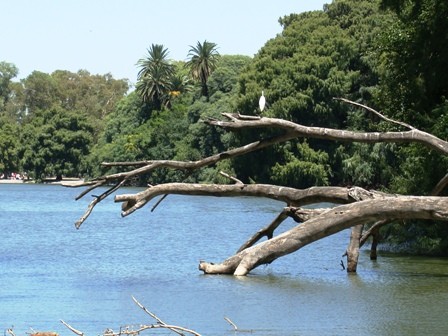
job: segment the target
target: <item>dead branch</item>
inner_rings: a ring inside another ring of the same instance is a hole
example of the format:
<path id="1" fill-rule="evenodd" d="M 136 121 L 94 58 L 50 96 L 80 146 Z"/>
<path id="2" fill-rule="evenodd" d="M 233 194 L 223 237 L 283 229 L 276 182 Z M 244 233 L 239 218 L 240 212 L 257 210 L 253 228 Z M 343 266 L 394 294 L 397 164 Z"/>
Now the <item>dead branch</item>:
<path id="1" fill-rule="evenodd" d="M 222 171 L 218 172 L 223 176 L 233 181 L 237 184 L 239 185 L 243 185 L 244 183 L 240 180 L 235 177 L 231 176 L 228 174 Z"/>
<path id="2" fill-rule="evenodd" d="M 64 321 L 62 320 L 60 320 L 61 323 L 65 325 L 68 329 L 74 333 L 79 336 L 83 336 L 84 334 L 84 333 L 74 328 L 70 325 Z"/>
<path id="3" fill-rule="evenodd" d="M 373 113 L 382 119 L 391 123 L 396 124 L 412 130 L 416 129 L 414 127 L 406 123 L 399 121 L 394 120 L 387 117 L 380 113 L 374 109 L 365 105 L 359 103 L 343 98 L 333 98 L 336 100 L 342 101 L 346 103 L 360 107 L 364 109 Z"/>
<path id="4" fill-rule="evenodd" d="M 234 331 L 238 331 L 238 328 L 235 323 L 232 322 L 228 317 L 224 317 L 224 318 L 234 329 Z"/>
<path id="5" fill-rule="evenodd" d="M 324 212 L 328 210 L 328 208 L 319 208 L 309 209 L 298 207 L 287 207 L 289 208 L 285 208 L 289 211 L 289 216 L 295 221 L 298 223 L 302 223 L 309 220 L 310 219 L 320 215 Z"/>
<path id="6" fill-rule="evenodd" d="M 359 259 L 360 241 L 361 235 L 363 230 L 364 224 L 359 224 L 351 227 L 351 232 L 349 244 L 344 255 L 348 256 L 347 257 L 347 272 L 351 273 L 355 273 L 357 269 L 358 259 Z"/>
<path id="7" fill-rule="evenodd" d="M 431 193 L 431 196 L 435 196 L 440 195 L 443 190 L 445 189 L 448 184 L 448 174 L 446 174 L 437 184 L 434 188 Z"/>
<path id="8" fill-rule="evenodd" d="M 183 332 L 188 333 L 195 336 L 200 336 L 202 335 L 193 330 L 184 327 L 173 325 L 167 324 L 154 314 L 147 309 L 133 296 L 132 297 L 133 301 L 146 313 L 156 320 L 158 322 L 155 324 L 145 325 L 144 323 L 135 329 L 129 326 L 124 329 L 124 331 L 121 327 L 119 332 L 115 332 L 111 329 L 107 329 L 103 334 L 103 336 L 111 336 L 134 335 L 139 335 L 143 331 L 150 329 L 167 329 L 176 333 L 180 335 L 184 335 Z M 84 333 L 76 329 L 64 321 L 60 320 L 68 329 L 74 333 L 79 336 L 83 336 Z M 56 336 L 54 335 L 48 335 L 51 336 Z M 46 336 L 45 334 L 41 336 Z"/>
<path id="9" fill-rule="evenodd" d="M 267 226 L 263 228 L 258 231 L 238 249 L 237 254 L 243 250 L 252 246 L 265 236 L 268 240 L 272 238 L 274 234 L 274 232 L 286 218 L 291 217 L 295 221 L 299 223 L 304 222 L 314 217 L 319 215 L 329 209 L 306 209 L 298 207 L 285 207 L 275 219 Z"/>
<path id="10" fill-rule="evenodd" d="M 416 129 L 409 125 L 385 117 L 378 112 L 364 105 L 341 98 L 338 98 L 343 101 L 366 109 L 378 115 L 387 121 L 401 125 L 411 130 L 403 132 L 357 132 L 319 127 L 311 127 L 305 126 L 281 119 L 249 116 L 225 113 L 222 115 L 231 121 L 223 121 L 212 119 L 203 122 L 208 124 L 232 130 L 244 128 L 277 128 L 285 131 L 284 134 L 261 140 L 196 161 L 180 161 L 168 160 L 142 161 L 127 163 L 120 162 L 116 163 L 103 163 L 104 166 L 135 166 L 139 167 L 129 171 L 108 175 L 74 185 L 69 187 L 77 187 L 88 186 L 89 188 L 77 196 L 77 200 L 96 188 L 114 182 L 118 188 L 133 177 L 148 173 L 159 168 L 166 168 L 191 171 L 213 164 L 225 159 L 232 158 L 282 142 L 301 137 L 307 137 L 331 140 L 364 142 L 368 143 L 379 142 L 417 142 L 448 155 L 448 143 L 430 134 Z M 77 228 L 88 218 L 95 205 L 111 193 L 107 193 L 91 202 L 86 212 L 75 224 Z"/>
<path id="11" fill-rule="evenodd" d="M 132 326 L 121 327 L 119 331 L 115 333 L 112 329 L 107 329 L 103 334 L 103 336 L 117 336 L 130 335 L 128 336 L 140 335 L 143 331 L 151 329 L 168 329 L 177 333 L 181 335 L 185 335 L 181 332 L 189 333 L 196 336 L 201 336 L 201 334 L 189 329 L 180 326 L 164 324 L 164 325 L 159 324 L 143 325 L 138 326 L 135 330 Z"/>
<path id="12" fill-rule="evenodd" d="M 81 182 L 77 184 L 68 184 L 63 186 L 75 188 L 89 186 L 89 188 L 81 193 L 76 199 L 78 200 L 94 189 L 108 184 L 114 182 L 119 181 L 120 187 L 133 177 L 151 172 L 156 169 L 163 168 L 168 168 L 188 171 L 192 171 L 210 165 L 214 164 L 222 160 L 240 156 L 259 149 L 265 148 L 274 144 L 290 140 L 296 137 L 292 134 L 286 133 L 281 135 L 266 139 L 261 140 L 233 149 L 196 161 L 187 161 L 189 162 L 170 160 L 144 161 L 146 164 L 136 169 L 127 172 L 123 172 L 100 177 L 91 181 Z M 83 216 L 75 224 L 77 228 L 88 218 L 96 204 L 100 202 L 104 197 L 91 203 Z M 108 163 L 103 163 L 103 165 L 108 165 Z"/>
<path id="13" fill-rule="evenodd" d="M 131 335 L 138 335 L 143 331 L 150 329 L 168 329 L 172 331 L 177 331 L 175 332 L 183 336 L 182 332 L 185 332 L 191 334 L 195 336 L 200 336 L 202 335 L 193 330 L 186 328 L 174 325 L 170 325 L 166 324 L 163 325 L 159 324 L 153 324 L 151 325 L 142 325 L 139 329 L 135 330 L 132 330 L 115 334 L 111 334 L 110 336 Z"/>
<path id="14" fill-rule="evenodd" d="M 387 142 L 406 143 L 414 142 L 419 143 L 444 154 L 448 154 L 448 142 L 436 137 L 433 135 L 414 128 L 408 131 L 396 132 L 359 132 L 319 127 L 305 126 L 281 119 L 264 117 L 256 120 L 248 120 L 238 119 L 237 115 L 226 113 L 222 114 L 231 121 L 221 121 L 215 120 L 207 122 L 212 125 L 224 128 L 228 130 L 236 130 L 246 128 L 260 128 L 281 129 L 287 132 L 295 135 L 294 138 L 313 138 L 340 141 L 349 141 L 367 143 Z"/>
<path id="15" fill-rule="evenodd" d="M 79 229 L 81 225 L 87 218 L 91 213 L 96 205 L 110 195 L 117 190 L 125 183 L 126 179 L 123 179 L 116 184 L 112 187 L 107 190 L 99 196 L 94 196 L 94 200 L 90 203 L 84 215 L 75 223 L 75 228 Z"/>
<path id="16" fill-rule="evenodd" d="M 115 195 L 115 202 L 122 202 L 122 216 L 126 216 L 143 207 L 156 196 L 172 194 L 186 195 L 223 196 L 252 196 L 269 198 L 285 202 L 289 210 L 283 210 L 272 223 L 259 231 L 240 248 L 236 255 L 219 264 L 200 263 L 199 268 L 206 273 L 228 273 L 238 275 L 244 275 L 260 264 L 269 263 L 281 256 L 293 252 L 311 242 L 343 229 L 377 220 L 389 220 L 393 218 L 427 218 L 445 220 L 446 212 L 438 207 L 438 202 L 447 202 L 441 197 L 411 198 L 417 204 L 422 204 L 418 210 L 409 208 L 409 197 L 398 195 L 390 195 L 360 188 L 324 187 L 315 187 L 302 190 L 292 188 L 260 184 L 248 185 L 235 178 L 225 175 L 237 183 L 232 185 L 175 183 L 167 183 L 149 187 L 145 190 L 135 194 Z M 114 186 L 93 200 L 85 213 L 76 223 L 77 229 L 85 221 L 92 211 L 96 204 L 118 189 L 133 177 L 149 173 L 156 169 L 163 168 L 182 170 L 189 174 L 193 171 L 226 159 L 232 158 L 282 142 L 302 137 L 341 141 L 361 142 L 365 143 L 388 142 L 406 143 L 415 142 L 444 154 L 448 154 L 448 142 L 401 122 L 386 117 L 377 111 L 364 105 L 340 98 L 344 102 L 363 108 L 389 122 L 405 127 L 408 131 L 392 132 L 358 132 L 319 127 L 311 127 L 276 118 L 257 117 L 226 113 L 222 114 L 227 120 L 208 119 L 204 123 L 234 131 L 247 128 L 265 128 L 281 130 L 282 134 L 258 141 L 195 161 L 156 160 L 127 163 L 104 163 L 105 166 L 130 166 L 137 167 L 129 171 L 107 175 L 94 180 L 75 185 L 89 187 L 77 197 L 82 197 L 96 188 L 114 182 Z M 343 204 L 357 202 L 358 206 L 342 205 L 331 210 L 308 212 L 296 208 L 303 205 L 323 202 Z M 289 216 L 302 224 L 274 238 L 274 230 Z M 448 175 L 436 185 L 437 195 L 448 183 Z M 365 204 L 371 204 L 372 209 L 376 208 L 376 214 L 364 209 Z M 425 208 L 425 203 L 435 207 L 431 211 Z M 264 235 L 269 240 L 256 244 Z M 396 209 L 390 208 L 390 204 L 396 204 Z"/>
<path id="17" fill-rule="evenodd" d="M 350 195 L 351 188 L 339 187 L 313 187 L 305 189 L 298 189 L 273 185 L 261 184 L 238 184 L 230 185 L 208 184 L 180 183 L 167 183 L 154 186 L 135 194 L 124 194 L 115 196 L 115 202 L 123 202 L 122 211 L 122 216 L 126 216 L 130 214 L 144 206 L 155 197 L 164 194 L 170 194 L 185 195 L 230 197 L 235 196 L 251 196 L 262 197 L 282 201 L 289 205 L 300 206 L 309 204 L 326 202 L 333 203 L 344 203 L 353 202 L 354 200 Z"/>
<path id="18" fill-rule="evenodd" d="M 289 215 L 289 210 L 285 208 L 282 211 L 269 225 L 256 232 L 253 236 L 240 247 L 237 252 L 238 253 L 252 246 L 262 238 L 267 236 L 267 239 L 271 239 L 273 236 L 274 231 Z"/>
<path id="19" fill-rule="evenodd" d="M 387 224 L 388 224 L 394 220 L 394 218 L 391 219 L 383 220 L 376 221 L 369 229 L 364 232 L 363 233 L 360 239 L 360 247 L 362 247 L 370 236 L 376 232 L 383 226 Z"/>
<path id="20" fill-rule="evenodd" d="M 218 264 L 203 262 L 199 263 L 199 269 L 208 274 L 233 274 L 237 276 L 243 276 L 260 265 L 270 263 L 280 257 L 291 253 L 317 240 L 356 225 L 362 222 L 393 218 L 406 219 L 427 219 L 448 221 L 448 198 L 442 197 L 399 196 L 401 197 L 387 197 L 371 199 L 335 207 L 275 237 L 244 250 Z"/>
<path id="21" fill-rule="evenodd" d="M 166 325 L 164 326 L 168 325 L 164 322 L 153 313 L 148 310 L 133 296 L 132 295 L 132 299 L 136 304 L 139 308 L 140 308 L 146 313 L 156 320 L 160 325 Z M 182 335 L 182 333 L 181 333 L 175 329 L 173 329 L 167 328 L 179 334 L 180 335 Z"/>

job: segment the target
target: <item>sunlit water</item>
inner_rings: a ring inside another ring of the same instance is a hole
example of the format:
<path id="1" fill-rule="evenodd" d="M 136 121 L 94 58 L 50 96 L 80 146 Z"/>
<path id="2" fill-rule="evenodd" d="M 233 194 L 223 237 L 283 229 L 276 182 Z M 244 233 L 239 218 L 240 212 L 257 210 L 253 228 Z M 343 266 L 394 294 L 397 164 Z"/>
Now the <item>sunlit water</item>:
<path id="1" fill-rule="evenodd" d="M 152 319 L 133 303 L 132 295 L 167 323 L 188 327 L 204 335 L 235 335 L 233 328 L 223 319 L 228 316 L 240 329 L 259 335 L 445 335 L 448 331 L 448 260 L 411 257 L 381 254 L 377 262 L 369 261 L 367 250 L 362 253 L 357 275 L 348 275 L 340 266 L 341 257 L 348 243 L 349 231 L 344 231 L 306 247 L 269 265 L 257 268 L 246 277 L 203 275 L 197 268 L 199 260 L 219 262 L 232 255 L 247 238 L 274 218 L 285 204 L 277 202 L 252 198 L 214 198 L 169 196 L 153 213 L 148 206 L 126 218 L 120 217 L 120 206 L 111 200 L 100 203 L 79 231 L 72 225 L 84 211 L 91 199 L 73 201 L 80 190 L 51 185 L 0 185 L 0 328 L 2 332 L 13 325 L 16 335 L 23 335 L 31 330 L 52 330 L 64 335 L 75 335 L 60 323 L 61 318 L 87 335 L 98 335 L 108 328 L 118 331 L 121 326 L 153 323 Z M 285 230 L 295 224 L 290 221 L 283 224 Z M 169 334 L 159 330 L 150 334 Z M 126 188 L 122 193 L 134 191 Z"/>

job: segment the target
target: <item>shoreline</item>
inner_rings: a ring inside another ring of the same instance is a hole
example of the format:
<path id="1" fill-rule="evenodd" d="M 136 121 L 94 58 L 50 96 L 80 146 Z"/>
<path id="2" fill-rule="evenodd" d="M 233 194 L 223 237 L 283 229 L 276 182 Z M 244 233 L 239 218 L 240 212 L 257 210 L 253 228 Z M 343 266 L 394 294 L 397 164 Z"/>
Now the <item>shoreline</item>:
<path id="1" fill-rule="evenodd" d="M 61 180 L 57 181 L 54 179 L 45 179 L 41 182 L 39 183 L 46 184 L 56 184 L 75 185 L 85 181 L 81 178 L 64 178 Z M 0 179 L 0 184 L 32 184 L 36 183 L 35 180 L 30 179 L 28 180 L 22 180 L 4 179 Z"/>
<path id="2" fill-rule="evenodd" d="M 0 179 L 0 184 L 13 184 L 24 183 L 28 183 L 32 182 L 33 184 L 33 181 L 29 181 L 29 182 L 25 180 L 18 180 L 4 179 Z"/>

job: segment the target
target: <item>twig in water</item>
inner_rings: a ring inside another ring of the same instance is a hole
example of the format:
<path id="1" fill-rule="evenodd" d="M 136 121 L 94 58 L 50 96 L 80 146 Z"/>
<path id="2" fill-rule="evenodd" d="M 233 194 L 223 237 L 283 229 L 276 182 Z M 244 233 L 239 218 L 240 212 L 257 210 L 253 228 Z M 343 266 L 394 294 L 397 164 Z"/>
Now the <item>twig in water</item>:
<path id="1" fill-rule="evenodd" d="M 74 328 L 64 321 L 62 320 L 59 321 L 63 324 L 70 330 L 74 333 L 79 336 L 83 336 L 84 334 L 84 333 Z"/>
<path id="2" fill-rule="evenodd" d="M 235 323 L 232 322 L 228 317 L 224 317 L 224 318 L 227 322 L 233 326 L 234 330 L 234 331 L 238 331 L 238 328 Z"/>

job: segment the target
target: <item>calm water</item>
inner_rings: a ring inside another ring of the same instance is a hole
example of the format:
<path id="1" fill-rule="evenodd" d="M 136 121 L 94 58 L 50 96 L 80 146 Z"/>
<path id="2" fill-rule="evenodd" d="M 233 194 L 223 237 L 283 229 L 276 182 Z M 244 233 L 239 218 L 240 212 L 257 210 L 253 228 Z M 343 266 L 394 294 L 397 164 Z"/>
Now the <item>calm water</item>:
<path id="1" fill-rule="evenodd" d="M 223 318 L 228 317 L 241 328 L 260 335 L 446 335 L 448 331 L 448 259 L 435 259 L 382 255 L 377 262 L 371 262 L 365 250 L 361 257 L 358 275 L 348 276 L 339 266 L 350 232 L 345 231 L 309 246 L 268 266 L 256 269 L 247 277 L 241 279 L 230 276 L 206 276 L 197 270 L 199 259 L 219 262 L 234 253 L 251 234 L 272 220 L 284 204 L 276 202 L 251 198 L 214 198 L 170 196 L 151 214 L 149 206 L 126 218 L 120 218 L 120 205 L 111 201 L 101 203 L 78 231 L 73 225 L 91 199 L 73 201 L 80 190 L 48 185 L 0 185 L 0 327 L 2 331 L 12 326 L 18 336 L 30 330 L 52 330 L 64 335 L 74 335 L 59 322 L 61 318 L 87 335 L 98 335 L 108 328 L 118 330 L 121 325 L 154 322 L 132 302 L 131 294 L 166 322 L 191 328 L 205 335 L 234 335 L 232 328 Z M 159 330 L 153 334 L 170 334 Z M 285 229 L 294 224 L 286 222 Z"/>

